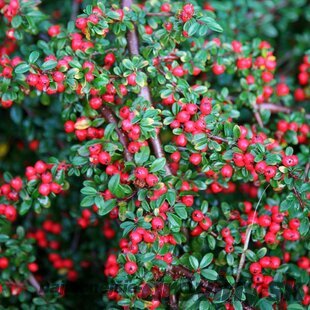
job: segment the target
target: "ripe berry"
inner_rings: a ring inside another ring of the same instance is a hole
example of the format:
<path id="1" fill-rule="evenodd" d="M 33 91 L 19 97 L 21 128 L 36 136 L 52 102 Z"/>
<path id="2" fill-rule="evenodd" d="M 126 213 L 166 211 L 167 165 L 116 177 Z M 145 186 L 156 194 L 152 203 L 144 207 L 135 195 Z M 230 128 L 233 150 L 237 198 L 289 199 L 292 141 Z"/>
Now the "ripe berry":
<path id="1" fill-rule="evenodd" d="M 262 266 L 259 263 L 255 262 L 256 263 L 252 263 L 250 266 L 250 270 L 249 268 L 251 274 L 254 275 L 260 274 L 262 270 Z"/>
<path id="2" fill-rule="evenodd" d="M 202 221 L 204 217 L 204 214 L 199 210 L 194 210 L 191 216 L 193 220 L 193 221 L 198 222 Z"/>
<path id="3" fill-rule="evenodd" d="M 195 153 L 196 154 L 191 154 L 189 158 L 190 163 L 191 163 L 196 166 L 200 164 L 202 160 L 202 158 L 201 154 Z"/>
<path id="4" fill-rule="evenodd" d="M 128 85 L 134 86 L 137 85 L 136 80 L 136 73 L 131 73 L 127 78 Z"/>
<path id="5" fill-rule="evenodd" d="M 163 12 L 170 12 L 171 8 L 171 5 L 168 3 L 163 3 L 161 6 L 160 10 Z"/>
<path id="6" fill-rule="evenodd" d="M 290 229 L 295 230 L 297 230 L 300 226 L 300 220 L 296 218 L 292 219 L 291 219 L 288 224 Z"/>
<path id="7" fill-rule="evenodd" d="M 226 68 L 225 67 L 224 65 L 214 64 L 212 68 L 213 73 L 216 75 L 220 75 L 224 73 Z"/>
<path id="8" fill-rule="evenodd" d="M 50 190 L 50 186 L 51 185 L 47 184 L 42 183 L 42 185 L 41 183 L 38 189 L 39 193 L 43 196 L 48 196 L 50 194 L 51 188 Z"/>
<path id="9" fill-rule="evenodd" d="M 4 257 L 0 257 L 0 269 L 4 269 L 8 268 L 9 264 L 9 262 L 8 258 Z"/>
<path id="10" fill-rule="evenodd" d="M 28 266 L 29 271 L 32 272 L 37 272 L 39 268 L 37 263 L 29 263 Z"/>
<path id="11" fill-rule="evenodd" d="M 271 219 L 269 215 L 261 215 L 258 219 L 258 224 L 263 227 L 269 227 L 271 223 Z"/>
<path id="12" fill-rule="evenodd" d="M 221 173 L 224 178 L 230 178 L 232 176 L 233 172 L 233 167 L 232 169 L 231 165 L 227 164 L 223 166 L 221 170 Z"/>
<path id="13" fill-rule="evenodd" d="M 96 110 L 100 108 L 101 108 L 102 104 L 102 99 L 99 97 L 94 97 L 90 99 L 89 104 L 91 108 Z"/>
<path id="14" fill-rule="evenodd" d="M 205 216 L 203 220 L 199 222 L 199 226 L 204 230 L 206 231 L 212 226 L 212 222 L 209 217 Z"/>
<path id="15" fill-rule="evenodd" d="M 162 218 L 160 217 L 154 217 L 152 221 L 152 228 L 155 230 L 162 230 L 164 227 L 164 222 Z"/>
<path id="16" fill-rule="evenodd" d="M 191 19 L 195 12 L 194 7 L 192 4 L 189 3 L 184 5 L 180 14 L 180 18 L 184 23 L 186 22 L 190 19 Z"/>
<path id="17" fill-rule="evenodd" d="M 148 175 L 148 170 L 146 168 L 142 167 L 137 167 L 134 172 L 135 175 L 137 179 L 146 179 Z"/>
<path id="18" fill-rule="evenodd" d="M 152 174 L 148 174 L 146 178 L 146 182 L 150 187 L 155 186 L 158 182 L 159 180 L 157 176 Z"/>
<path id="19" fill-rule="evenodd" d="M 111 157 L 109 153 L 104 151 L 102 152 L 100 152 L 98 156 L 98 158 L 99 162 L 103 165 L 107 165 L 110 164 L 111 160 Z"/>

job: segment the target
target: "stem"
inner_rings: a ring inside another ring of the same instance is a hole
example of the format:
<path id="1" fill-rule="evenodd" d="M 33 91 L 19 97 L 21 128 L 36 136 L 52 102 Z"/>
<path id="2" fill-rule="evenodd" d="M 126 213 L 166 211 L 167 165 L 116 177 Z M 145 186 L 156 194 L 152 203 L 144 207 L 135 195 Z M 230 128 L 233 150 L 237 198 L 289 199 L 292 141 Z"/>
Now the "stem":
<path id="1" fill-rule="evenodd" d="M 36 290 L 36 291 L 39 296 L 43 296 L 45 295 L 43 290 L 42 289 L 40 285 L 33 275 L 34 274 L 31 274 L 28 279 L 28 280 L 32 287 L 33 286 Z"/>
<path id="2" fill-rule="evenodd" d="M 152 16 L 167 17 L 171 16 L 174 14 L 167 12 L 154 12 L 156 13 L 152 12 L 149 12 L 145 14 L 148 16 Z"/>
<path id="3" fill-rule="evenodd" d="M 264 103 L 257 105 L 257 108 L 263 110 L 268 110 L 272 113 L 277 113 L 281 112 L 284 113 L 289 114 L 293 112 L 298 111 L 298 110 L 283 106 L 275 104 L 269 103 Z M 306 118 L 309 119 L 310 119 L 310 114 L 305 114 Z"/>
<path id="4" fill-rule="evenodd" d="M 295 186 L 293 187 L 293 191 L 302 209 L 304 209 L 304 204 L 301 197 L 299 192 L 297 190 Z"/>
<path id="5" fill-rule="evenodd" d="M 260 113 L 258 111 L 254 111 L 254 116 L 258 124 L 261 128 L 265 128 L 264 127 L 261 117 Z"/>
<path id="6" fill-rule="evenodd" d="M 139 47 L 138 36 L 136 30 L 134 26 L 133 30 L 129 30 L 127 33 L 128 47 L 131 55 L 139 55 Z M 150 139 L 154 152 L 157 158 L 165 158 L 160 139 L 159 138 L 157 134 L 156 137 Z M 141 96 L 152 104 L 152 101 L 150 91 L 148 86 L 145 86 L 141 88 L 140 95 Z M 130 8 L 133 2 L 132 0 L 122 0 L 122 7 L 125 8 Z M 166 163 L 165 168 L 166 174 L 167 176 L 172 175 L 171 171 L 168 165 Z"/>
<path id="7" fill-rule="evenodd" d="M 80 5 L 78 1 L 76 0 L 72 0 L 72 8 L 70 20 L 73 21 L 75 21 L 77 17 Z"/>
<path id="8" fill-rule="evenodd" d="M 307 181 L 308 179 L 308 175 L 310 168 L 310 162 L 308 162 L 305 169 L 304 177 L 304 181 Z"/>
<path id="9" fill-rule="evenodd" d="M 219 136 L 214 135 L 209 133 L 207 133 L 207 136 L 211 139 L 217 140 L 223 142 L 228 143 L 228 144 L 232 141 L 230 141 L 227 139 L 223 138 Z"/>
<path id="10" fill-rule="evenodd" d="M 194 272 L 193 272 L 188 269 L 184 267 L 179 265 L 180 266 L 172 266 L 168 267 L 168 272 L 169 270 L 171 274 L 176 275 L 180 275 L 185 277 L 189 279 L 192 279 L 194 275 Z M 216 293 L 219 289 L 218 285 L 213 283 L 210 283 L 209 281 L 202 279 L 201 279 L 200 283 L 204 289 L 205 288 L 207 290 L 212 293 Z"/>
<path id="11" fill-rule="evenodd" d="M 246 252 L 248 249 L 250 239 L 253 225 L 254 223 L 254 218 L 256 215 L 257 209 L 265 193 L 269 186 L 269 184 L 264 190 L 257 204 L 256 205 L 253 217 L 252 216 L 252 221 L 246 230 L 246 236 L 244 245 L 242 253 L 240 260 L 236 278 L 236 280 L 234 288 L 235 288 L 240 279 L 241 273 L 242 270 L 245 263 L 246 257 Z"/>
<path id="12" fill-rule="evenodd" d="M 178 302 L 176 296 L 177 295 L 171 294 L 169 299 L 170 305 L 170 309 L 173 310 L 177 310 L 179 309 L 178 304 Z"/>
<path id="13" fill-rule="evenodd" d="M 124 149 L 124 154 L 126 161 L 133 161 L 133 159 L 132 155 L 128 150 L 127 145 L 128 147 L 128 141 L 127 137 L 124 133 L 119 127 L 118 129 L 118 123 L 113 113 L 110 109 L 109 107 L 105 106 L 102 109 L 102 114 L 106 121 L 110 123 L 115 124 L 115 129 L 117 133 L 121 144 L 123 145 Z"/>

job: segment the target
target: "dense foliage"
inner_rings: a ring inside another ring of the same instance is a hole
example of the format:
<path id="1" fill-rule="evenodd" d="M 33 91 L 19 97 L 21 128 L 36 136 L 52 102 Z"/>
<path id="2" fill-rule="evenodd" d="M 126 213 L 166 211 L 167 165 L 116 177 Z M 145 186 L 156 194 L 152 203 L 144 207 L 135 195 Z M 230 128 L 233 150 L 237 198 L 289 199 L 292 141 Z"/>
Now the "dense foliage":
<path id="1" fill-rule="evenodd" d="M 307 51 L 310 35 L 306 28 L 309 23 L 310 13 L 305 0 L 261 1 L 137 1 L 128 0 L 88 2 L 17 0 L 0 0 L 0 130 L 0 309 L 58 309 L 76 307 L 88 307 L 110 309 L 305 309 L 310 305 L 309 260 L 310 156 L 309 141 L 310 55 Z"/>

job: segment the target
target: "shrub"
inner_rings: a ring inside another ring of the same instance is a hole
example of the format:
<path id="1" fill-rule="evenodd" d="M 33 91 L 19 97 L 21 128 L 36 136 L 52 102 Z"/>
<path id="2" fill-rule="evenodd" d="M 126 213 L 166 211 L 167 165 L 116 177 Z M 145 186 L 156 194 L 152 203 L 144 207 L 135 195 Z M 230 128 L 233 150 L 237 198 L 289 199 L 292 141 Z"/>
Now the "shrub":
<path id="1" fill-rule="evenodd" d="M 2 41 L 0 52 L 1 159 L 0 214 L 0 299 L 4 307 L 28 309 L 33 305 L 43 309 L 58 309 L 83 305 L 109 309 L 292 309 L 304 309 L 310 304 L 309 281 L 310 262 L 309 257 L 309 117 L 308 110 L 310 58 L 292 29 L 292 41 L 299 42 L 293 54 L 300 63 L 295 72 L 287 61 L 292 54 L 280 55 L 280 74 L 276 73 L 277 59 L 272 46 L 263 36 L 270 36 L 281 52 L 287 37 L 277 33 L 295 20 L 306 1 L 295 1 L 291 16 L 287 6 L 266 8 L 258 1 L 251 1 L 253 9 L 238 12 L 238 5 L 233 2 L 214 3 L 149 1 L 134 4 L 132 0 L 102 1 L 89 5 L 74 2 L 61 18 L 56 4 L 49 1 L 42 6 L 47 11 L 54 10 L 52 20 L 39 9 L 37 1 L 0 0 Z M 250 14 L 254 16 L 251 26 L 235 26 L 223 3 L 249 23 Z M 259 23 L 267 10 L 271 17 L 265 29 L 254 32 L 252 27 Z M 287 20 L 272 26 L 279 10 Z M 301 23 L 309 18 L 305 10 Z M 77 16 L 82 6 L 84 12 Z"/>

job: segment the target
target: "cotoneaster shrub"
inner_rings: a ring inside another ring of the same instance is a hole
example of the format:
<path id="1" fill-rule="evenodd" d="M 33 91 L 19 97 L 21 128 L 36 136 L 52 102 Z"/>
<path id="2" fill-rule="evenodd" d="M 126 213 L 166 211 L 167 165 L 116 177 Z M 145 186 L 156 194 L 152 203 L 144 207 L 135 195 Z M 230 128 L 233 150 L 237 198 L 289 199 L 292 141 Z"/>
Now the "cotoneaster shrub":
<path id="1" fill-rule="evenodd" d="M 309 280 L 310 263 L 309 256 L 309 118 L 308 109 L 310 60 L 306 50 L 299 59 L 298 69 L 289 76 L 282 69 L 280 77 L 276 74 L 277 61 L 272 46 L 266 40 L 252 37 L 250 29 L 240 27 L 241 40 L 231 32 L 228 16 L 222 21 L 214 16 L 212 3 L 149 1 L 134 4 L 132 0 L 102 1 L 86 6 L 82 14 L 76 16 L 82 4 L 75 2 L 62 23 L 54 22 L 61 16 L 61 8 L 56 9 L 50 18 L 39 9 L 36 1 L 1 0 L 0 5 L 1 14 L 0 83 L 1 126 L 0 147 L 1 165 L 0 208 L 0 297 L 2 309 L 60 309 L 70 307 L 88 307 L 112 309 L 306 309 L 310 303 Z M 43 4 L 48 11 L 54 4 L 49 2 Z M 219 16 L 227 14 L 218 5 Z"/>

